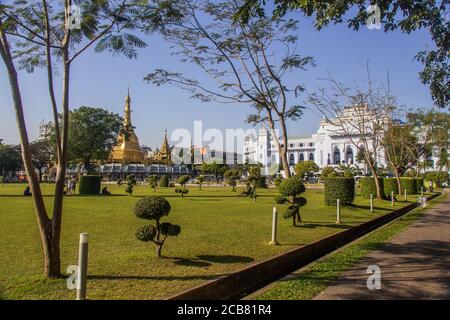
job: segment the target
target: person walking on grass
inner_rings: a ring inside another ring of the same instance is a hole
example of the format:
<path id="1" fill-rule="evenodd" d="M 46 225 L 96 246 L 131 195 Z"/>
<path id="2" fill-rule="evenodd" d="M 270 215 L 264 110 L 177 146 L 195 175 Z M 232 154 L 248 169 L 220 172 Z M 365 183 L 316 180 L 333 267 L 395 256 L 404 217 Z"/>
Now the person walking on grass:
<path id="1" fill-rule="evenodd" d="M 72 190 L 72 180 L 70 176 L 67 180 L 67 190 L 66 194 L 68 195 L 71 194 Z"/>
<path id="2" fill-rule="evenodd" d="M 76 188 L 77 180 L 75 175 L 73 178 L 72 176 L 72 190 L 71 190 L 73 195 L 75 195 L 76 191 Z"/>

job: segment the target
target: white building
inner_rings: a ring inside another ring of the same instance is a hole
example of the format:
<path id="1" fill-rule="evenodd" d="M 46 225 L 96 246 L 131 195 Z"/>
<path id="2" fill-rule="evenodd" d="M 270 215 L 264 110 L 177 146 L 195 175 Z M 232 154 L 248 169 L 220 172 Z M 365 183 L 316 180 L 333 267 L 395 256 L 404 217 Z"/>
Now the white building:
<path id="1" fill-rule="evenodd" d="M 335 166 L 342 164 L 357 165 L 360 169 L 364 169 L 364 163 L 356 161 L 358 150 L 357 145 L 363 147 L 363 141 L 357 129 L 359 126 L 357 125 L 358 119 L 366 124 L 366 136 L 370 136 L 371 126 L 375 122 L 380 122 L 380 119 L 375 119 L 366 108 L 353 106 L 345 107 L 342 114 L 329 121 L 321 119 L 318 131 L 314 134 L 306 136 L 288 137 L 288 162 L 292 173 L 295 166 L 298 162 L 310 160 L 315 162 L 321 168 L 328 166 Z M 278 150 L 270 130 L 261 127 L 256 135 L 252 135 L 246 136 L 244 145 L 243 160 L 245 162 L 262 164 L 266 175 L 272 175 L 278 172 L 280 161 Z M 381 146 L 376 146 L 375 160 L 379 166 L 387 167 L 384 151 Z M 368 148 L 372 153 L 375 148 L 374 140 L 369 138 Z"/>

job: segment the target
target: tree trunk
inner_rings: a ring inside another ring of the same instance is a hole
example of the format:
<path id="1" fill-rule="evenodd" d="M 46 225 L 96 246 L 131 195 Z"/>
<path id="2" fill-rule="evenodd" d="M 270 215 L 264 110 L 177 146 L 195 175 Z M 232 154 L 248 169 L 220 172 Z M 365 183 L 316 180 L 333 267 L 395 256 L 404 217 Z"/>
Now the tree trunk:
<path id="1" fill-rule="evenodd" d="M 22 153 L 22 158 L 25 169 L 32 194 L 32 198 L 38 225 L 44 252 L 44 260 L 45 268 L 44 272 L 47 277 L 60 277 L 60 273 L 59 238 L 57 242 L 58 247 L 57 250 L 51 249 L 55 246 L 49 244 L 55 242 L 51 240 L 54 238 L 52 223 L 47 214 L 38 179 L 32 162 L 31 151 L 24 117 L 23 108 L 17 74 L 12 58 L 8 41 L 5 34 L 2 31 L 2 22 L 0 18 L 0 53 L 5 64 L 8 74 L 15 112 L 17 125 L 19 130 L 20 141 Z"/>
<path id="2" fill-rule="evenodd" d="M 296 215 L 297 216 L 297 220 L 300 224 L 302 221 L 302 220 L 299 212 L 298 211 Z"/>
<path id="3" fill-rule="evenodd" d="M 281 161 L 283 165 L 283 168 L 285 175 L 286 178 L 290 178 L 291 174 L 289 168 L 289 163 L 287 157 L 288 151 L 287 153 L 288 145 L 288 141 L 286 124 L 285 124 L 284 120 L 280 119 L 281 126 L 283 138 L 283 147 L 281 147 L 280 158 L 281 156 Z"/>
<path id="4" fill-rule="evenodd" d="M 402 191 L 401 185 L 399 172 L 397 167 L 395 167 L 394 170 L 395 176 L 397 181 L 398 189 L 398 194 L 400 194 L 401 196 L 403 189 Z"/>
<path id="5" fill-rule="evenodd" d="M 39 182 L 42 182 L 42 167 L 38 168 L 38 178 Z"/>
<path id="6" fill-rule="evenodd" d="M 50 278 L 57 278 L 61 277 L 60 264 L 61 266 L 60 255 L 60 237 L 55 237 L 52 232 L 46 236 L 44 243 L 45 269 L 45 275 Z M 51 221 L 46 228 L 52 230 L 53 230 Z"/>
<path id="7" fill-rule="evenodd" d="M 157 244 L 156 247 L 156 253 L 158 258 L 161 258 L 161 254 L 162 246 L 161 244 Z"/>
<path id="8" fill-rule="evenodd" d="M 374 180 L 376 188 L 376 196 L 378 199 L 382 199 L 383 197 L 382 191 L 381 188 L 379 181 L 379 177 L 377 173 L 376 172 L 374 164 L 370 161 L 368 161 L 368 165 L 371 171 L 374 178 Z"/>

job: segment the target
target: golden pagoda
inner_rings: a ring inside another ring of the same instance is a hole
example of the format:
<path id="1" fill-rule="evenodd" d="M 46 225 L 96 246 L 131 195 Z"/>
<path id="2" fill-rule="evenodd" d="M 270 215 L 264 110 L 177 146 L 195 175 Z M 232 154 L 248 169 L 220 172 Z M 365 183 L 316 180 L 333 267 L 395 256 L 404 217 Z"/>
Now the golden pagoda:
<path id="1" fill-rule="evenodd" d="M 119 135 L 118 140 L 120 143 L 113 150 L 111 155 L 111 159 L 113 162 L 126 163 L 145 163 L 145 152 L 140 148 L 139 141 L 133 129 L 131 121 L 131 100 L 129 90 L 127 96 L 125 100 L 124 119 L 124 124 L 128 131 L 128 137 L 126 138 L 123 133 Z"/>
<path id="2" fill-rule="evenodd" d="M 170 165 L 172 164 L 171 153 L 171 149 L 168 142 L 167 135 L 167 130 L 165 130 L 165 134 L 164 138 L 163 143 L 160 149 L 157 149 L 154 155 L 151 160 L 151 162 L 155 163 L 159 163 L 163 164 Z"/>

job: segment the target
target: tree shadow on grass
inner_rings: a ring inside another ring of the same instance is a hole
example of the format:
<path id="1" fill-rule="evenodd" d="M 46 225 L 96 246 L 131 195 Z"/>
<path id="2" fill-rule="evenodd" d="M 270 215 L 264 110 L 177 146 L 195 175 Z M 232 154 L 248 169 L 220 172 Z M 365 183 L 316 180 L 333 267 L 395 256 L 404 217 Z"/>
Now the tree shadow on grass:
<path id="1" fill-rule="evenodd" d="M 213 275 L 203 275 L 181 276 L 171 276 L 157 275 L 153 276 L 129 275 L 88 275 L 86 279 L 93 280 L 150 280 L 160 280 L 164 281 L 169 280 L 169 281 L 174 280 L 210 280 L 215 279 L 224 275 L 225 274 L 217 274 Z"/>
<path id="2" fill-rule="evenodd" d="M 363 209 L 369 212 L 370 212 L 370 205 L 358 205 L 352 204 L 352 205 L 344 207 L 345 208 L 347 208 L 355 210 L 359 209 Z M 391 211 L 400 208 L 390 207 L 392 208 L 380 207 L 375 207 L 375 206 L 373 207 L 374 211 Z"/>
<path id="3" fill-rule="evenodd" d="M 182 258 L 177 258 L 174 262 L 174 264 L 182 266 L 188 266 L 204 268 L 211 266 L 211 264 L 205 261 L 200 260 L 196 259 Z"/>
<path id="4" fill-rule="evenodd" d="M 230 263 L 247 263 L 252 262 L 255 260 L 253 258 L 244 256 L 228 255 L 197 255 L 197 258 L 201 260 L 206 261 L 217 263 L 221 263 L 225 264 Z"/>
<path id="5" fill-rule="evenodd" d="M 302 223 L 301 225 L 297 225 L 296 227 L 305 228 L 327 227 L 331 228 L 342 229 L 347 229 L 353 226 L 346 224 L 342 223 L 338 224 L 334 223 Z"/>

